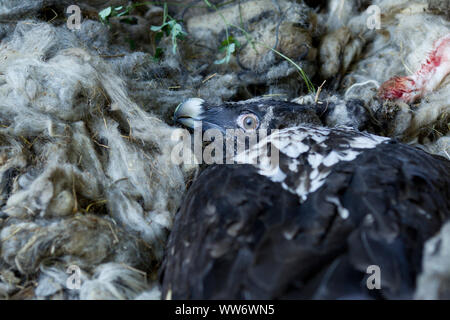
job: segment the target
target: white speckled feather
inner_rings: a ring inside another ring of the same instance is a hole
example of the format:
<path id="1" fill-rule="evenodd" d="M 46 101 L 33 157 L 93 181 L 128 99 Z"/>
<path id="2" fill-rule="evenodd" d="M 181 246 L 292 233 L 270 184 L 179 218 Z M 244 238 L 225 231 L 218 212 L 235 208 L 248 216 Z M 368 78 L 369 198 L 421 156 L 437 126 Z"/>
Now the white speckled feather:
<path id="1" fill-rule="evenodd" d="M 366 150 L 375 148 L 378 144 L 388 142 L 388 138 L 360 132 L 348 127 L 331 128 L 320 127 L 298 126 L 281 130 L 271 134 L 256 145 L 235 157 L 236 163 L 247 163 L 244 159 L 248 159 L 259 169 L 259 173 L 268 177 L 273 181 L 281 184 L 283 188 L 299 196 L 301 202 L 305 201 L 309 193 L 316 191 L 324 184 L 333 167 L 342 161 L 352 161 L 360 154 Z M 268 156 L 266 151 L 272 148 L 279 153 L 279 162 Z"/>

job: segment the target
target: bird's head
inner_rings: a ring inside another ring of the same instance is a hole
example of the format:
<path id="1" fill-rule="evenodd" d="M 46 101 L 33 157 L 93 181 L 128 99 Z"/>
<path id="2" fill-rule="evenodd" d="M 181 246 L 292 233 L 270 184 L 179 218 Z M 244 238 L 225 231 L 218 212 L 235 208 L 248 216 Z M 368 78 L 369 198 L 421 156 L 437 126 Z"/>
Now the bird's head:
<path id="1" fill-rule="evenodd" d="M 210 129 L 217 129 L 224 133 L 228 129 L 240 129 L 245 132 L 249 132 L 262 129 L 268 130 L 284 128 L 302 124 L 315 124 L 320 125 L 321 123 L 319 118 L 311 105 L 302 105 L 295 103 L 264 99 L 254 99 L 238 102 L 228 102 L 217 106 L 211 105 L 199 98 L 191 98 L 179 105 L 175 110 L 174 117 L 175 122 L 180 123 L 189 128 L 194 129 L 201 125 L 203 131 Z"/>

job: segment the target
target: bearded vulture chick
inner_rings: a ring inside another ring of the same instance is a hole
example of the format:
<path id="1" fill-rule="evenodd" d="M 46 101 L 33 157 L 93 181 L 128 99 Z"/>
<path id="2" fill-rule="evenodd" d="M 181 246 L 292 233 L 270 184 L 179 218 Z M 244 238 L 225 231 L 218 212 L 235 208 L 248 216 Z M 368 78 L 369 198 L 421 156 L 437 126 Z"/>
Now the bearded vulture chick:
<path id="1" fill-rule="evenodd" d="M 163 297 L 177 299 L 411 299 L 415 289 L 417 275 L 421 272 L 423 243 L 436 233 L 450 214 L 450 161 L 384 137 L 357 131 L 347 127 L 326 128 L 322 126 L 313 106 L 270 100 L 252 100 L 213 106 L 200 99 L 193 98 L 180 105 L 175 112 L 175 120 L 193 129 L 200 122 L 203 130 L 216 128 L 225 134 L 226 129 L 238 129 L 244 131 L 267 129 L 279 129 L 258 143 L 272 145 L 280 151 L 277 168 L 267 166 L 267 155 L 254 146 L 235 157 L 236 164 L 215 164 L 207 166 L 193 182 L 176 217 L 168 243 L 161 273 Z M 378 268 L 381 281 L 379 287 L 369 286 L 372 268 Z M 258 161 L 251 164 L 241 161 L 244 153 L 251 158 L 260 157 Z"/>

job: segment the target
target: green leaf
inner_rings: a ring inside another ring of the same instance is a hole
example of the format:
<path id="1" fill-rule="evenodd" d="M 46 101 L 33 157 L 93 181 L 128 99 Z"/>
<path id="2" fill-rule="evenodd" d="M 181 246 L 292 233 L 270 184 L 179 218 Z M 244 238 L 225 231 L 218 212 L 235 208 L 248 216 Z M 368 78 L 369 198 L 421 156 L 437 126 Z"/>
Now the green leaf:
<path id="1" fill-rule="evenodd" d="M 107 7 L 99 12 L 99 16 L 102 22 L 108 22 L 110 16 L 112 11 L 112 7 Z"/>
<path id="2" fill-rule="evenodd" d="M 151 31 L 157 32 L 161 30 L 164 26 L 165 25 L 160 25 L 162 26 L 152 26 L 150 27 Z"/>
<path id="3" fill-rule="evenodd" d="M 187 36 L 187 33 L 183 31 L 182 25 L 176 21 L 177 20 L 171 18 L 170 20 L 164 23 L 160 26 L 151 26 L 150 29 L 155 32 L 158 32 L 155 38 L 156 42 L 159 42 L 164 34 L 167 36 L 171 36 L 172 44 L 172 50 L 174 54 L 176 53 L 177 45 L 177 40 L 179 40 L 183 39 L 186 34 Z"/>
<path id="4" fill-rule="evenodd" d="M 121 17 L 129 14 L 129 9 L 126 10 L 120 13 L 116 14 L 117 17 Z"/>
<path id="5" fill-rule="evenodd" d="M 133 7 L 129 6 L 125 8 L 122 6 L 112 7 L 110 6 L 100 11 L 99 14 L 100 20 L 104 23 L 109 23 L 109 19 L 113 17 L 122 17 L 128 15 Z M 124 10 L 121 12 L 119 11 Z"/>
<path id="6" fill-rule="evenodd" d="M 216 64 L 220 64 L 227 63 L 231 60 L 231 55 L 235 52 L 237 47 L 240 47 L 240 43 L 235 39 L 231 36 L 230 36 L 220 44 L 219 49 L 221 52 L 225 51 L 225 56 L 223 59 L 217 60 L 213 63 Z"/>
<path id="7" fill-rule="evenodd" d="M 221 42 L 220 47 L 219 45 L 219 50 L 223 50 L 222 51 L 231 44 L 233 43 L 238 47 L 242 46 L 241 45 L 238 40 L 236 40 L 233 36 L 229 36 L 228 38 Z"/>
<path id="8" fill-rule="evenodd" d="M 171 31 L 172 37 L 172 50 L 174 54 L 176 53 L 177 43 L 177 38 L 183 35 L 183 33 L 182 28 L 180 24 L 176 23 L 173 27 Z"/>
<path id="9" fill-rule="evenodd" d="M 214 64 L 222 64 L 226 62 L 226 57 L 225 57 L 222 59 L 214 61 Z"/>

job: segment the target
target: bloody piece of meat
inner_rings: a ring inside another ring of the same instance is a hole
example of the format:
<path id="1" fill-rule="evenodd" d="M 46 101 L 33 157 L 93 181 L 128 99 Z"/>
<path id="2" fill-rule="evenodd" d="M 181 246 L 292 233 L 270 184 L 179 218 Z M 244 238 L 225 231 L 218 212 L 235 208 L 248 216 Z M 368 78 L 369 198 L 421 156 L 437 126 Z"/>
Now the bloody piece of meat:
<path id="1" fill-rule="evenodd" d="M 442 81 L 450 72 L 450 34 L 447 35 L 439 39 L 434 43 L 432 52 L 428 56 L 417 72 L 410 76 L 404 76 L 402 77 L 396 76 L 383 83 L 379 89 L 379 96 L 383 99 L 396 100 L 400 100 L 407 103 L 413 102 L 422 97 L 427 93 L 431 92 L 438 87 Z"/>

